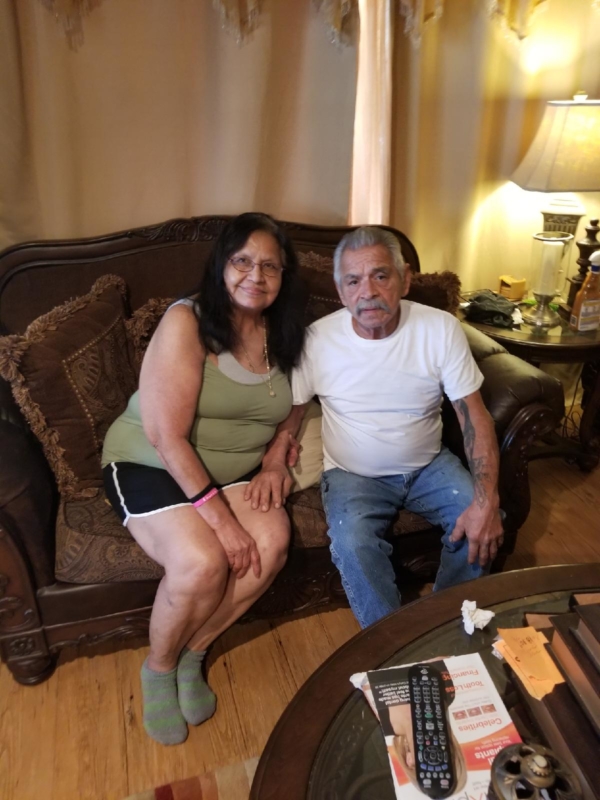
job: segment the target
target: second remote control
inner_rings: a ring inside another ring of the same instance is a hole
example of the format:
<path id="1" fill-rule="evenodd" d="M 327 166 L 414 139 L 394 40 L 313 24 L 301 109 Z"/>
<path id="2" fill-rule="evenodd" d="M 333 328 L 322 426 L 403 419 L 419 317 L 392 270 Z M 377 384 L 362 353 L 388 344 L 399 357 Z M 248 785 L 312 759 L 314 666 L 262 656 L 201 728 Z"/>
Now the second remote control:
<path id="1" fill-rule="evenodd" d="M 424 663 L 410 667 L 408 675 L 413 733 L 413 742 L 416 776 L 420 790 L 433 800 L 445 798 L 453 793 L 456 782 L 456 776 L 450 743 L 451 735 L 446 713 L 444 684 L 440 672 L 434 667 Z"/>

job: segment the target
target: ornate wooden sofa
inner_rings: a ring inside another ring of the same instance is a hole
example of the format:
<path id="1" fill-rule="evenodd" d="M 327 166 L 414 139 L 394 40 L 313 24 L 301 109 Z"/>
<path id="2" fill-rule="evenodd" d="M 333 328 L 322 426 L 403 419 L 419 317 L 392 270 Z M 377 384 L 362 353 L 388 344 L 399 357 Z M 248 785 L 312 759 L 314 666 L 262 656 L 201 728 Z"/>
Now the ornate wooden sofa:
<path id="1" fill-rule="evenodd" d="M 13 397 L 9 384 L 0 378 L 0 653 L 18 682 L 32 685 L 51 674 L 56 654 L 65 646 L 132 637 L 147 633 L 149 615 L 161 570 L 141 553 L 105 502 L 94 472 L 79 499 L 59 498 L 56 476 Z M 175 297 L 196 284 L 210 245 L 224 223 L 224 216 L 177 220 L 90 239 L 25 243 L 0 253 L 0 320 L 3 334 L 22 334 L 31 322 L 73 297 L 86 295 L 95 281 L 108 273 L 122 277 L 127 287 L 126 316 L 137 309 L 122 330 L 136 341 L 120 341 L 120 348 L 129 348 L 136 363 L 164 304 L 146 304 L 153 298 Z M 500 495 L 506 514 L 505 544 L 494 568 L 499 569 L 530 509 L 526 451 L 534 438 L 554 429 L 563 412 L 564 400 L 561 385 L 470 327 L 465 330 L 485 379 L 481 392 L 495 422 L 501 451 Z M 324 519 L 318 489 L 311 488 L 291 496 L 288 506 L 294 535 L 288 563 L 268 593 L 251 609 L 246 618 L 272 617 L 333 602 L 345 602 L 338 575 L 330 560 Z M 309 288 L 307 322 L 340 307 L 331 276 L 330 255 L 347 228 L 284 223 L 302 258 L 302 271 Z M 407 569 L 425 579 L 434 575 L 439 557 L 440 531 L 416 516 L 402 511 L 392 533 L 399 569 Z M 407 237 L 395 230 L 416 278 L 409 298 L 455 311 L 459 284 L 455 275 L 419 276 L 419 257 Z M 462 438 L 452 407 L 447 403 L 444 409 L 444 441 L 460 455 Z M 98 365 L 84 364 L 80 390 L 93 374 L 95 388 L 103 385 L 102 356 Z M 16 339 L 4 340 L 4 370 L 8 369 L 7 349 Z M 91 470 L 99 469 L 97 435 Z M 45 317 L 44 330 L 55 330 L 54 317 Z M 113 411 L 116 417 L 126 396 L 125 388 Z M 77 396 L 77 374 L 67 374 Z"/>

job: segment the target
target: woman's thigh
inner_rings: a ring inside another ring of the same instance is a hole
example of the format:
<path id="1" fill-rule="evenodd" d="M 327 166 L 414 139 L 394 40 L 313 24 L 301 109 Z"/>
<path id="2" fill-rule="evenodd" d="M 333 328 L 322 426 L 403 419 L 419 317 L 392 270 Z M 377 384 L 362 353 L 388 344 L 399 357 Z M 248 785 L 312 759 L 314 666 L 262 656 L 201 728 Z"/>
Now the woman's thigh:
<path id="1" fill-rule="evenodd" d="M 247 485 L 243 484 L 224 489 L 222 494 L 232 513 L 244 529 L 250 534 L 257 544 L 259 551 L 266 550 L 270 548 L 287 548 L 290 536 L 290 524 L 288 515 L 284 508 L 277 509 L 272 506 L 269 511 L 264 512 L 259 509 L 252 509 L 250 501 L 243 499 Z"/>

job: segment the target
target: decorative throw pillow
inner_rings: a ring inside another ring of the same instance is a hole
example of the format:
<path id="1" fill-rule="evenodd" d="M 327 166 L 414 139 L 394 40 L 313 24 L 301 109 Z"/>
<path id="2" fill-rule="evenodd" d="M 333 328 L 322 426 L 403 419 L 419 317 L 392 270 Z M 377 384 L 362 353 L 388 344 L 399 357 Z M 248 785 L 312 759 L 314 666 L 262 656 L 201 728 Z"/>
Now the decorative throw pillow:
<path id="1" fill-rule="evenodd" d="M 23 335 L 12 335 L 0 338 L 0 375 L 10 382 L 14 397 L 31 429 L 40 441 L 63 496 L 72 499 L 94 496 L 102 483 L 100 457 L 103 440 L 108 427 L 125 408 L 129 398 L 135 392 L 137 380 L 133 353 L 125 328 L 126 304 L 126 287 L 123 278 L 106 274 L 98 280 L 87 295 L 70 300 L 31 323 Z"/>
<path id="2" fill-rule="evenodd" d="M 153 335 L 159 323 L 167 309 L 175 300 L 174 298 L 153 298 L 136 310 L 126 322 L 127 334 L 134 347 L 136 365 L 138 370 L 140 369 L 144 354 Z"/>
<path id="3" fill-rule="evenodd" d="M 301 445 L 301 449 L 297 464 L 289 470 L 294 480 L 290 493 L 298 492 L 313 486 L 318 486 L 323 470 L 323 450 L 321 437 L 322 411 L 321 406 L 312 400 L 309 404 L 298 433 L 297 439 Z"/>
<path id="4" fill-rule="evenodd" d="M 449 271 L 443 271 L 438 273 L 413 273 L 411 280 L 411 285 L 406 299 L 443 310 L 455 315 L 459 308 L 461 284 L 459 276 Z"/>
<path id="5" fill-rule="evenodd" d="M 308 324 L 323 316 L 338 310 L 342 307 L 333 279 L 333 259 L 329 256 L 325 256 L 311 251 L 299 254 L 300 272 L 309 285 L 310 293 L 306 314 Z M 461 282 L 457 274 L 448 271 L 437 273 L 413 273 L 409 292 L 406 299 L 443 310 L 453 314 L 457 312 L 459 306 Z"/>

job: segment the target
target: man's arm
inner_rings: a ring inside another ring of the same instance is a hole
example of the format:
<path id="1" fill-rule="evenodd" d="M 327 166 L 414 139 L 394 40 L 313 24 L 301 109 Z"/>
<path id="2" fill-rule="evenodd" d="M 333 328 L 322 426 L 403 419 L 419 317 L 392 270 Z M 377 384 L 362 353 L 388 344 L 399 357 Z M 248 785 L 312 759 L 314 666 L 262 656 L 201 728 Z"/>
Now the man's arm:
<path id="1" fill-rule="evenodd" d="M 472 503 L 458 518 L 449 540 L 458 541 L 466 534 L 469 548 L 468 561 L 472 564 L 478 560 L 482 566 L 494 559 L 503 539 L 503 530 L 499 510 L 498 482 L 499 454 L 496 435 L 493 422 L 482 400 L 480 392 L 477 391 L 452 403 L 458 417 L 463 436 L 465 452 L 474 484 L 474 498 Z"/>

